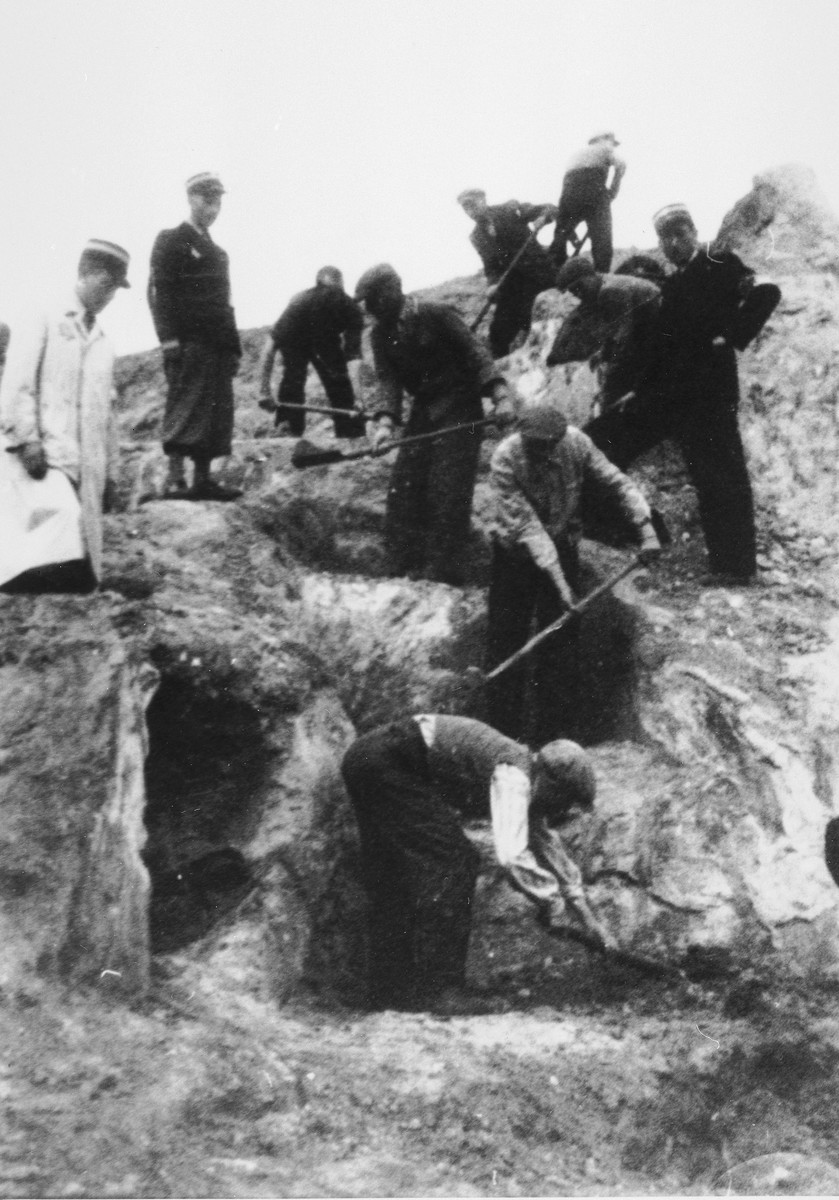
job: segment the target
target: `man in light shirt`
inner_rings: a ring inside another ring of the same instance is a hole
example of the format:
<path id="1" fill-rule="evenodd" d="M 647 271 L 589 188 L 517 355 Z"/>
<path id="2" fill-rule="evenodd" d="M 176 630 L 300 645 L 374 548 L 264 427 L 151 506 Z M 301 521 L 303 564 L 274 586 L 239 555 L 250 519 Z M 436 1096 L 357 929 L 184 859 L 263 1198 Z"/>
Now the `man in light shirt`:
<path id="1" fill-rule="evenodd" d="M 577 225 L 585 223 L 591 240 L 592 259 L 597 270 L 603 272 L 610 271 L 613 250 L 611 204 L 618 194 L 626 166 L 625 161 L 614 152 L 619 143 L 613 132 L 602 132 L 593 136 L 585 147 L 573 156 L 567 165 L 559 201 L 554 237 L 550 250 L 556 266 L 560 267 L 567 259 L 567 241 L 572 238 Z"/>
<path id="2" fill-rule="evenodd" d="M 467 1011 L 470 1002 L 465 987 L 466 962 L 479 854 L 462 830 L 462 819 L 490 815 L 496 854 L 512 885 L 531 899 L 548 927 L 566 922 L 569 907 L 589 934 L 610 948 L 615 944 L 588 907 L 579 868 L 567 854 L 555 829 L 581 810 L 592 809 L 596 787 L 591 761 L 578 744 L 556 740 L 535 753 L 480 721 L 458 716 L 423 714 L 389 723 L 360 737 L 345 754 L 341 770 L 357 817 L 361 842 L 363 882 L 368 896 L 370 1007 L 448 1012 Z"/>
<path id="3" fill-rule="evenodd" d="M 75 288 L 30 324 L 15 329 L 0 398 L 0 582 L 5 592 L 90 592 L 96 587 L 102 572 L 103 508 L 113 502 L 118 455 L 112 406 L 114 350 L 97 317 L 121 289 L 128 288 L 129 252 L 112 242 L 91 238 L 81 252 Z"/>
<path id="4" fill-rule="evenodd" d="M 597 449 L 587 435 L 568 424 L 561 411 L 549 405 L 534 405 L 523 410 L 516 430 L 497 445 L 491 460 L 493 555 L 488 599 L 487 670 L 493 668 L 515 653 L 530 638 L 533 624 L 540 631 L 573 606 L 580 581 L 579 543 L 583 532 L 584 502 L 590 519 L 602 518 L 612 525 L 616 516 L 645 559 L 652 560 L 661 550 L 648 503 L 636 486 Z M 576 736 L 581 718 L 580 696 L 584 677 L 573 623 L 533 653 L 534 741 L 538 745 L 558 736 Z M 489 720 L 509 737 L 520 738 L 526 733 L 528 707 L 525 703 L 528 662 L 521 662 L 494 678 L 488 687 Z"/>

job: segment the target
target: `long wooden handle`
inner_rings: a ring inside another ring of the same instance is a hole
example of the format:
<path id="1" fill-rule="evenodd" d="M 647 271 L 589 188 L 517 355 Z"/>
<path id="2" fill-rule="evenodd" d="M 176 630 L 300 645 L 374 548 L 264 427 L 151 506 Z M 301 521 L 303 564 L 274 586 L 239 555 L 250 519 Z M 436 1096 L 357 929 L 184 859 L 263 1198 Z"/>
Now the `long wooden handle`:
<path id="1" fill-rule="evenodd" d="M 511 261 L 495 285 L 496 293 L 498 289 L 504 283 L 523 255 L 525 251 L 536 237 L 538 230 L 532 230 Z M 494 294 L 483 305 L 477 317 L 469 326 L 470 331 L 474 332 L 478 327 L 495 299 Z"/>
<path id="2" fill-rule="evenodd" d="M 574 941 L 595 952 L 614 963 L 631 967 L 647 975 L 655 977 L 677 979 L 684 978 L 684 973 L 675 965 L 648 958 L 619 948 L 609 949 L 589 934 L 570 926 L 554 926 L 546 931 L 552 936 L 558 939 Z"/>
<path id="3" fill-rule="evenodd" d="M 539 632 L 512 655 L 485 675 L 486 680 L 492 680 L 519 661 L 550 636 L 558 631 L 574 617 L 583 612 L 596 600 L 639 566 L 639 558 L 637 557 L 595 588 L 554 622 Z"/>
<path id="4" fill-rule="evenodd" d="M 299 468 L 369 457 L 380 457 L 404 446 L 424 441 L 436 439 L 454 433 L 497 424 L 498 417 L 489 417 L 403 438 L 385 443 L 378 447 L 368 448 L 347 452 L 336 449 L 321 450 L 303 439 L 298 442 L 292 455 L 292 465 Z"/>

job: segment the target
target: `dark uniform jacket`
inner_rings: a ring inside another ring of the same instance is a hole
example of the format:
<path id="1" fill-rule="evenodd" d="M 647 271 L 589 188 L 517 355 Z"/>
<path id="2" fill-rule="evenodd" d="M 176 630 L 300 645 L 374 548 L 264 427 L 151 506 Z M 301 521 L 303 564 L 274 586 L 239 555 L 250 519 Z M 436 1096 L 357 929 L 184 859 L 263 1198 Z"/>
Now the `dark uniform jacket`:
<path id="1" fill-rule="evenodd" d="M 348 360 L 360 357 L 363 315 L 358 305 L 344 292 L 336 288 L 317 285 L 294 296 L 273 327 L 271 334 L 275 346 L 282 351 L 312 354 L 333 352 L 340 347 L 340 339 L 343 334 L 343 354 Z"/>
<path id="2" fill-rule="evenodd" d="M 490 206 L 485 217 L 475 223 L 470 240 L 482 260 L 488 283 L 494 283 L 503 275 L 522 246 L 533 234 L 529 223 L 541 217 L 547 205 L 520 204 L 513 200 L 500 205 Z M 544 248 L 533 238 L 516 267 L 516 272 L 550 274 L 550 268 Z"/>
<path id="3" fill-rule="evenodd" d="M 780 299 L 780 289 L 770 284 L 754 285 L 754 273 L 731 251 L 702 246 L 684 268 L 668 276 L 663 282 L 659 326 L 661 354 L 654 377 L 664 388 L 675 405 L 682 409 L 696 402 L 737 406 L 739 395 L 735 349 L 745 348 L 758 332 Z M 725 345 L 713 345 L 715 338 L 725 338 Z"/>
<path id="4" fill-rule="evenodd" d="M 162 231 L 157 237 L 152 251 L 148 298 L 158 338 L 162 342 L 176 339 L 182 342 L 198 342 L 240 355 L 241 346 L 230 298 L 228 255 L 206 233 L 202 234 L 188 221 L 175 228 Z"/>
<path id="5" fill-rule="evenodd" d="M 399 424 L 402 419 L 403 388 L 414 398 L 411 425 L 423 420 L 434 424 L 481 419 L 483 412 L 479 397 L 489 393 L 492 384 L 502 379 L 489 353 L 475 338 L 458 315 L 446 305 L 418 301 L 408 298 L 395 325 L 375 325 L 372 334 L 372 345 L 379 386 L 376 415 L 389 415 Z"/>

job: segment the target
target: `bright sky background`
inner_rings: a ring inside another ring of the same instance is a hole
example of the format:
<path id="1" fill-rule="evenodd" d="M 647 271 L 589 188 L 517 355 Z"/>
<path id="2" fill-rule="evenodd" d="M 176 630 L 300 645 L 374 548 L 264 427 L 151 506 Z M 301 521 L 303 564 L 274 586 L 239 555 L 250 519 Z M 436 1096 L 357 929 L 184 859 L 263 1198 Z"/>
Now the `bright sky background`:
<path id="1" fill-rule="evenodd" d="M 479 262 L 467 240 L 470 224 L 454 200 L 465 186 L 483 186 L 492 201 L 557 201 L 566 159 L 600 128 L 615 129 L 629 166 L 614 212 L 616 246 L 655 244 L 649 215 L 664 203 L 682 199 L 692 207 L 702 234 L 713 235 L 724 213 L 763 169 L 793 161 L 812 166 L 831 205 L 839 212 L 837 0 L 443 0 L 0 0 L 0 90 L 3 118 L 0 134 L 0 273 L 3 320 L 72 286 L 79 249 L 90 235 L 118 241 L 131 251 L 133 289 L 116 297 L 104 319 L 121 353 L 156 345 L 145 297 L 149 253 L 155 234 L 187 216 L 183 181 L 198 169 L 218 170 L 229 192 L 213 235 L 229 252 L 238 325 L 243 328 L 271 324 L 293 293 L 311 285 L 321 264 L 342 267 L 349 291 L 364 268 L 387 259 L 402 273 L 407 290 L 478 270 Z"/>

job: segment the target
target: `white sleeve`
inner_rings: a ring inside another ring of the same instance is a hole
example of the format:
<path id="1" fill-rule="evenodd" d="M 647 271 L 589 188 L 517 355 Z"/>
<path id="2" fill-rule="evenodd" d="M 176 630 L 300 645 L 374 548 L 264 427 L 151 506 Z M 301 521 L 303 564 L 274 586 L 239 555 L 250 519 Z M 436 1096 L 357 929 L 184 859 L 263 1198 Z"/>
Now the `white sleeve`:
<path id="1" fill-rule="evenodd" d="M 496 767 L 490 783 L 490 806 L 495 849 L 499 863 L 510 877 L 514 885 L 538 903 L 543 903 L 559 893 L 556 877 L 539 865 L 529 848 L 529 821 L 530 781 L 522 770 L 504 762 Z"/>

